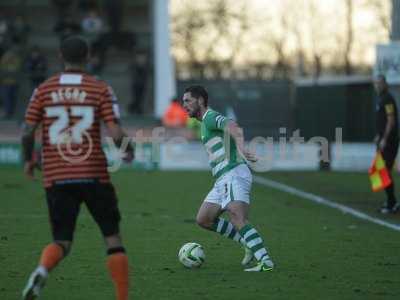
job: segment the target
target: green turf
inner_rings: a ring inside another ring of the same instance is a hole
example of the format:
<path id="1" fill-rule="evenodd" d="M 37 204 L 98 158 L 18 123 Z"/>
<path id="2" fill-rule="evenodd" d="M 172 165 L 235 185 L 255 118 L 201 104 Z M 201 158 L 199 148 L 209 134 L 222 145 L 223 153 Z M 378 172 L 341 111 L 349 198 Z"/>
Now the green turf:
<path id="1" fill-rule="evenodd" d="M 270 273 L 244 273 L 240 265 L 242 250 L 233 242 L 198 228 L 194 223 L 196 210 L 213 183 L 208 172 L 143 172 L 121 171 L 115 175 L 113 180 L 117 189 L 123 216 L 122 230 L 133 269 L 132 279 L 133 283 L 132 299 L 200 299 L 244 299 L 397 299 L 400 292 L 399 266 L 400 233 L 344 215 L 338 211 L 311 203 L 287 194 L 255 185 L 253 191 L 251 219 L 267 242 L 277 267 Z M 50 237 L 43 191 L 39 182 L 31 183 L 24 179 L 19 170 L 11 168 L 1 168 L 0 176 L 0 299 L 17 299 L 29 274 L 36 265 L 42 247 L 48 242 Z M 103 244 L 96 226 L 84 208 L 78 224 L 74 246 L 71 255 L 52 273 L 41 299 L 66 299 L 71 300 L 94 299 L 113 299 L 113 289 L 106 271 Z M 314 181 L 319 187 L 314 192 L 321 192 L 335 200 L 352 202 L 360 199 L 359 192 L 363 195 L 366 190 L 360 188 L 361 174 L 351 174 L 344 181 L 340 174 L 316 173 L 293 173 L 289 176 L 281 173 L 270 173 L 270 178 L 281 179 L 305 189 L 311 189 Z M 205 247 L 206 263 L 199 270 L 187 270 L 178 263 L 176 256 L 180 246 L 189 241 L 197 241 Z"/>
<path id="2" fill-rule="evenodd" d="M 341 203 L 365 212 L 372 216 L 382 218 L 382 216 L 379 212 L 379 209 L 382 205 L 386 197 L 384 191 L 374 193 L 372 191 L 367 173 L 335 172 L 273 172 L 261 174 L 264 177 L 278 181 L 308 192 L 316 194 L 327 198 L 336 202 Z M 383 217 L 384 219 L 393 223 L 400 224 L 400 214 L 388 215 Z M 395 184 L 400 184 L 400 175 L 396 174 L 394 177 Z M 399 187 L 397 188 L 397 194 L 400 194 Z"/>

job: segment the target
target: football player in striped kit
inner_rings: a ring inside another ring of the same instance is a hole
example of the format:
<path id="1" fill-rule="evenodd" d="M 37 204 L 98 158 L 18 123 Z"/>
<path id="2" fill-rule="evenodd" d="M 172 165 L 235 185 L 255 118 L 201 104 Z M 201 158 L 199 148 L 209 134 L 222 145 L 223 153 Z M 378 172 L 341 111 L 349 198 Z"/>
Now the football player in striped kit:
<path id="1" fill-rule="evenodd" d="M 245 255 L 242 261 L 242 265 L 247 266 L 255 257 L 257 264 L 253 267 L 244 270 L 260 272 L 272 270 L 274 265 L 259 233 L 248 221 L 248 215 L 250 200 L 250 193 L 252 182 L 252 175 L 245 161 L 257 161 L 256 157 L 244 149 L 244 143 L 242 131 L 236 123 L 210 108 L 208 104 L 208 94 L 205 88 L 201 86 L 191 86 L 186 89 L 183 96 L 183 105 L 190 116 L 201 121 L 201 139 L 208 154 L 213 176 L 216 180 L 212 189 L 207 195 L 198 212 L 197 222 L 201 227 L 218 233 L 243 245 L 245 249 Z M 225 210 L 228 214 L 229 221 L 220 217 Z"/>
<path id="2" fill-rule="evenodd" d="M 129 266 L 120 232 L 120 214 L 117 197 L 108 172 L 106 157 L 101 144 L 101 123 L 104 123 L 115 143 L 125 155 L 125 160 L 131 162 L 134 156 L 133 147 L 129 144 L 123 149 L 122 145 L 128 138 L 121 127 L 117 100 L 111 86 L 86 73 L 85 67 L 89 57 L 89 47 L 86 41 L 78 36 L 71 36 L 62 41 L 60 48 L 60 54 L 65 66 L 64 71 L 49 78 L 34 91 L 26 112 L 22 141 L 24 160 L 24 172 L 31 179 L 34 175 L 35 163 L 33 157 L 36 129 L 41 128 L 43 184 L 45 188 L 53 239 L 43 250 L 37 267 L 32 273 L 23 292 L 22 299 L 29 300 L 38 298 L 50 272 L 67 256 L 72 246 L 73 238 L 81 204 L 85 203 L 90 213 L 98 225 L 104 238 L 107 255 L 107 266 L 115 287 L 116 299 L 127 300 L 129 292 Z"/>

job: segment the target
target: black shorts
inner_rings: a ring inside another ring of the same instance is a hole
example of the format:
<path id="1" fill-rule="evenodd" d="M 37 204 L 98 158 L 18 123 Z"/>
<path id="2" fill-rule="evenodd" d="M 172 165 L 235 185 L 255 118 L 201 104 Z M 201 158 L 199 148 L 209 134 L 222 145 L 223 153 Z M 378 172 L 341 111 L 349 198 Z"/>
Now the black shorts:
<path id="1" fill-rule="evenodd" d="M 394 164 L 397 154 L 399 145 L 399 141 L 394 141 L 392 142 L 388 142 L 382 153 L 383 158 L 385 161 L 386 167 L 390 170 L 391 170 Z"/>
<path id="2" fill-rule="evenodd" d="M 85 203 L 90 213 L 100 228 L 102 235 L 106 237 L 119 233 L 119 223 L 121 218 L 117 203 L 117 198 L 112 184 L 107 184 L 94 182 L 92 183 L 83 183 L 55 184 L 51 187 L 46 189 L 46 195 L 48 206 L 53 239 L 56 240 L 72 241 L 77 218 L 79 214 L 81 202 Z"/>

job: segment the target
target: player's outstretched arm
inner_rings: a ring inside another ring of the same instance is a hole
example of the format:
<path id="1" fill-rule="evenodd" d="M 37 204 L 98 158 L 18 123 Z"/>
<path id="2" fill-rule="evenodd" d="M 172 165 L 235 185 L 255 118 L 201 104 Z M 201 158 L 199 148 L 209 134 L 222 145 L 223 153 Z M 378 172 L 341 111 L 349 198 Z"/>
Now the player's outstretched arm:
<path id="1" fill-rule="evenodd" d="M 21 139 L 22 149 L 24 164 L 24 172 L 28 178 L 33 179 L 34 179 L 34 170 L 36 166 L 37 168 L 37 164 L 38 163 L 33 160 L 33 154 L 35 142 L 35 131 L 37 127 L 37 125 L 30 125 L 26 123 L 24 123 L 22 129 L 22 135 Z"/>
<path id="2" fill-rule="evenodd" d="M 131 143 L 131 140 L 128 136 L 124 131 L 121 125 L 117 123 L 109 122 L 110 123 L 106 123 L 106 126 L 110 135 L 114 142 L 117 147 L 119 147 L 122 152 L 125 153 L 124 160 L 127 162 L 131 162 L 134 158 L 134 149 Z"/>
<path id="3" fill-rule="evenodd" d="M 233 121 L 229 121 L 225 129 L 229 135 L 233 138 L 236 144 L 237 149 L 242 156 L 247 160 L 251 162 L 253 162 L 257 161 L 257 159 L 255 155 L 249 152 L 245 149 L 244 142 L 244 138 L 243 129 L 239 127 L 237 123 Z"/>

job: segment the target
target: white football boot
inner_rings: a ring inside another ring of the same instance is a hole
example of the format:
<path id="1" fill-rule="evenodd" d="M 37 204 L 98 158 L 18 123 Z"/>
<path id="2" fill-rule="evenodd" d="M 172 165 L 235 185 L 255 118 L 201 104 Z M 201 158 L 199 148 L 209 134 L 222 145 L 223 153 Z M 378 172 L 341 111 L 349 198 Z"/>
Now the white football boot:
<path id="1" fill-rule="evenodd" d="M 48 275 L 48 273 L 46 269 L 42 267 L 38 267 L 30 276 L 27 284 L 22 293 L 22 300 L 30 300 L 37 299 L 39 296 L 41 290 L 44 286 Z"/>
<path id="2" fill-rule="evenodd" d="M 269 258 L 260 262 L 254 267 L 246 269 L 243 271 L 250 272 L 264 272 L 273 270 L 274 266 L 274 263 Z"/>

